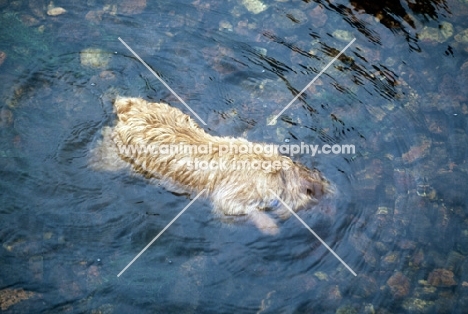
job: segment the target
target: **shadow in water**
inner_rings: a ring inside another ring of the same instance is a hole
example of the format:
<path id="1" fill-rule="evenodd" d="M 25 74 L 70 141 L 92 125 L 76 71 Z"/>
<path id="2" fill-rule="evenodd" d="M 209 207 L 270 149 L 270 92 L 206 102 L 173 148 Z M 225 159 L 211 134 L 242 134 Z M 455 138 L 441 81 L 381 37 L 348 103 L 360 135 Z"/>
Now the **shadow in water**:
<path id="1" fill-rule="evenodd" d="M 423 20 L 438 20 L 440 16 L 451 15 L 450 10 L 445 0 L 440 0 L 394 1 L 390 0 L 378 1 L 354 0 L 340 4 L 333 3 L 328 0 L 313 0 L 317 3 L 320 3 L 328 9 L 336 12 L 343 16 L 343 19 L 364 35 L 371 41 L 382 46 L 382 41 L 379 35 L 372 29 L 373 25 L 366 18 L 366 14 L 372 16 L 383 25 L 394 33 L 400 33 L 405 37 L 411 50 L 418 51 L 422 51 L 418 44 L 418 39 L 415 33 L 415 29 L 418 22 L 414 15 L 421 16 Z M 311 2 L 311 0 L 303 0 L 306 2 Z"/>

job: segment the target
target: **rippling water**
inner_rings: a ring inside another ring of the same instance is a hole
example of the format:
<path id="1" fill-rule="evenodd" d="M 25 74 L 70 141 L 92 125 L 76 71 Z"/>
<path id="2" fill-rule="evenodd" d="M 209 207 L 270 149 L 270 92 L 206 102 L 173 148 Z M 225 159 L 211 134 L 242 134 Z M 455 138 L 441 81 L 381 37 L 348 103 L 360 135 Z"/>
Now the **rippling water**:
<path id="1" fill-rule="evenodd" d="M 56 1 L 51 5 L 41 0 L 0 1 L 0 175 L 0 242 L 0 309 L 10 313 L 42 312 L 147 313 L 464 313 L 468 305 L 467 115 L 468 51 L 468 3 L 464 1 L 263 1 L 126 1 Z M 104 127 L 114 122 L 111 100 L 117 95 L 138 96 L 154 101 L 162 100 L 185 111 L 184 107 L 117 38 L 121 38 L 208 123 L 205 129 L 212 134 L 245 137 L 255 142 L 356 145 L 354 154 L 297 154 L 293 159 L 321 170 L 339 190 L 334 200 L 298 214 L 358 274 L 355 278 L 295 217 L 280 223 L 280 234 L 265 236 L 249 223 L 226 224 L 212 215 L 209 201 L 198 200 L 121 275 L 117 275 L 191 200 L 124 172 L 97 172 L 88 166 L 89 154 Z M 356 41 L 282 114 L 274 126 L 266 126 L 354 37 Z"/>

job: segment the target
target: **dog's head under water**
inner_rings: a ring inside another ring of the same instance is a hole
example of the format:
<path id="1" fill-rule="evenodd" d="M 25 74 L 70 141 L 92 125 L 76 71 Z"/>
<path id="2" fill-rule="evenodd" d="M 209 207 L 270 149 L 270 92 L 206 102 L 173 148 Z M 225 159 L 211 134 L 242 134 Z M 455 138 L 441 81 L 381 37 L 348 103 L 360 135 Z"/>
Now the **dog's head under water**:
<path id="1" fill-rule="evenodd" d="M 246 200 L 245 207 L 250 208 L 247 212 L 254 223 L 263 233 L 270 234 L 275 234 L 280 231 L 274 219 L 265 212 L 270 211 L 282 219 L 290 218 L 292 211 L 296 212 L 303 209 L 313 209 L 315 214 L 321 214 L 327 212 L 333 213 L 335 211 L 328 208 L 333 199 L 330 197 L 336 193 L 333 185 L 316 169 L 311 170 L 293 161 L 287 157 L 284 156 L 279 158 L 289 163 L 289 167 L 274 169 L 266 173 L 260 174 L 260 172 L 253 174 L 241 184 L 242 187 L 234 193 L 236 199 Z"/>
<path id="2" fill-rule="evenodd" d="M 282 169 L 277 173 L 276 184 L 272 184 L 272 191 L 281 199 L 275 198 L 269 200 L 269 204 L 266 209 L 272 209 L 270 210 L 280 209 L 281 216 L 289 216 L 290 210 L 297 211 L 304 209 L 310 208 L 317 204 L 322 199 L 335 194 L 335 189 L 331 183 L 316 169 L 311 170 L 297 163 L 292 162 L 290 169 Z"/>
<path id="3" fill-rule="evenodd" d="M 311 201 L 317 202 L 324 196 L 334 193 L 334 189 L 328 180 L 322 176 L 322 175 L 317 169 L 311 170 L 301 165 L 296 165 L 299 169 L 299 176 L 301 181 L 300 183 L 303 188 L 301 192 L 306 194 L 310 197 Z"/>

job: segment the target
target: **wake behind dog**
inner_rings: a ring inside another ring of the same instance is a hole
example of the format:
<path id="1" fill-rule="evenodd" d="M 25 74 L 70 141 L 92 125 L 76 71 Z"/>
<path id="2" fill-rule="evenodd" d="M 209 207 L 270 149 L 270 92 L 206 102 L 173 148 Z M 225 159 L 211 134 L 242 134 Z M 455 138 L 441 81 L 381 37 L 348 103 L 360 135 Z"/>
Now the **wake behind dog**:
<path id="1" fill-rule="evenodd" d="M 212 200 L 214 212 L 226 216 L 240 216 L 245 215 L 264 233 L 274 234 L 279 231 L 274 219 L 268 215 L 266 211 L 273 211 L 282 218 L 287 218 L 291 212 L 269 191 L 271 190 L 294 211 L 311 207 L 322 197 L 333 192 L 333 187 L 317 170 L 310 170 L 273 150 L 269 149 L 271 144 L 253 143 L 241 138 L 211 136 L 198 126 L 195 121 L 178 109 L 163 103 L 151 103 L 139 98 L 119 98 L 114 101 L 114 108 L 118 118 L 116 126 L 103 128 L 103 139 L 92 152 L 91 165 L 94 169 L 105 170 L 117 170 L 130 166 L 132 170 L 150 179 L 156 179 L 171 191 L 179 193 L 198 193 L 205 189 L 204 196 Z"/>

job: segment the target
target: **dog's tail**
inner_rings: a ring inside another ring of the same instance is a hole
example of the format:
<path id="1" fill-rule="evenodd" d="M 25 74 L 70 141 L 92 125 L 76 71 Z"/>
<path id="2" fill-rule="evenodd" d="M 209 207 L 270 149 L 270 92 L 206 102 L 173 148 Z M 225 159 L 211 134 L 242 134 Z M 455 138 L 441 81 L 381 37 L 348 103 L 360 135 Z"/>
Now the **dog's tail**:
<path id="1" fill-rule="evenodd" d="M 117 96 L 114 103 L 114 107 L 117 114 L 124 114 L 131 110 L 132 104 L 140 100 L 137 99 L 128 97 Z"/>

